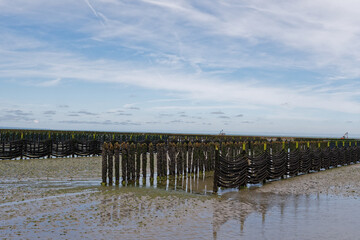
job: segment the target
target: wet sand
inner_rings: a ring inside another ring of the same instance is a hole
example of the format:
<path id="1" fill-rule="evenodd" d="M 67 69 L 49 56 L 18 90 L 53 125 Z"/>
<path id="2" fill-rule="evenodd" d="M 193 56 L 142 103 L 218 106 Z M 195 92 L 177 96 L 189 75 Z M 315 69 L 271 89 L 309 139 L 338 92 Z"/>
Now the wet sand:
<path id="1" fill-rule="evenodd" d="M 343 196 L 347 196 L 360 197 L 360 164 L 354 164 L 352 165 L 344 166 L 327 170 L 298 176 L 278 181 L 269 182 L 260 188 L 256 189 L 257 192 L 282 194 L 301 194 L 305 195 L 310 194 L 321 194 Z"/>
<path id="2" fill-rule="evenodd" d="M 72 239 L 76 238 L 95 239 L 175 239 L 236 239 L 240 238 L 245 239 L 356 239 L 360 233 L 357 226 L 357 217 L 360 213 L 360 180 L 360 164 L 352 165 L 268 183 L 261 187 L 253 187 L 239 191 L 224 191 L 217 197 L 201 189 L 212 189 L 211 178 L 194 177 L 187 179 L 178 179 L 176 188 L 173 181 L 158 183 L 156 188 L 150 185 L 122 187 L 101 187 L 101 161 L 99 157 L 91 158 L 42 159 L 26 160 L 0 161 L 0 238 L 9 239 Z M 194 192 L 189 193 L 190 186 Z"/>

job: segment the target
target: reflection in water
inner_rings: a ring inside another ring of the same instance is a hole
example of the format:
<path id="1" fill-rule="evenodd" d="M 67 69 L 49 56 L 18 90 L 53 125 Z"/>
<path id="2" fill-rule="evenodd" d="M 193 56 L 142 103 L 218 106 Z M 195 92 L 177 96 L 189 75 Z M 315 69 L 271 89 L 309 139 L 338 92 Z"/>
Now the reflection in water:
<path id="1" fill-rule="evenodd" d="M 253 191 L 249 191 L 245 193 L 228 193 L 223 196 L 226 200 L 220 204 L 214 205 L 213 217 L 214 221 L 213 226 L 213 237 L 223 239 L 237 235 L 245 239 L 258 239 L 262 238 L 275 239 L 356 239 L 360 232 L 353 222 L 359 212 L 360 203 L 356 199 L 324 196 L 319 194 L 315 196 L 307 195 L 283 195 L 260 193 Z"/>
<path id="2" fill-rule="evenodd" d="M 134 180 L 128 180 L 126 176 L 123 176 L 123 171 L 119 171 L 120 179 L 120 185 L 127 186 L 138 186 L 142 187 L 144 186 L 149 187 L 153 186 L 156 188 L 158 183 L 162 187 L 164 186 L 166 190 L 177 190 L 181 189 L 187 192 L 203 193 L 207 194 L 207 190 L 203 191 L 199 189 L 213 189 L 207 184 L 213 184 L 212 181 L 205 181 L 205 166 L 195 168 L 193 161 L 193 157 L 187 155 L 185 159 L 184 165 L 181 172 L 178 170 L 178 166 L 176 163 L 174 171 L 175 175 L 170 175 L 170 160 L 167 154 L 167 161 L 165 164 L 166 171 L 166 176 L 159 178 L 157 173 L 158 173 L 157 153 L 155 154 L 154 163 L 154 176 L 151 175 L 150 164 L 150 155 L 148 154 L 145 156 L 141 155 L 141 159 L 139 168 L 139 172 L 144 174 L 140 174 L 139 178 Z M 122 156 L 120 156 L 119 169 L 122 169 Z M 192 178 L 194 179 L 188 182 L 189 185 L 185 184 L 182 180 L 185 179 L 185 181 Z M 201 183 L 195 181 L 200 179 L 203 178 Z M 143 161 L 142 157 L 146 157 L 145 161 Z M 113 182 L 115 182 L 115 176 L 113 176 Z M 143 170 L 144 166 L 146 168 L 144 172 Z M 214 174 L 211 171 L 210 176 Z M 206 185 L 203 185 L 203 182 L 206 182 Z M 207 172 L 206 175 L 209 175 Z"/>
<path id="3" fill-rule="evenodd" d="M 102 225 L 117 222 L 128 232 L 137 229 L 145 236 L 150 238 L 156 236 L 178 238 L 188 238 L 183 235 L 192 232 L 192 238 L 215 239 L 227 239 L 231 238 L 254 239 L 264 238 L 269 239 L 307 239 L 311 238 L 330 239 L 357 239 L 357 215 L 360 204 L 356 199 L 322 196 L 280 195 L 265 193 L 260 193 L 250 190 L 248 191 L 225 193 L 222 197 L 212 198 L 181 198 L 172 196 L 160 197 L 139 196 L 135 194 L 129 193 L 108 197 L 104 196 L 99 206 Z M 337 228 L 340 232 L 330 232 L 331 228 Z"/>
<path id="4" fill-rule="evenodd" d="M 166 181 L 161 181 L 157 184 L 157 188 L 164 188 L 167 190 L 179 190 L 184 191 L 189 193 L 193 193 L 207 195 L 213 193 L 211 192 L 213 191 L 208 189 L 212 189 L 213 182 L 213 178 L 211 176 L 207 177 L 203 174 L 197 175 L 198 174 L 194 175 L 184 175 L 177 177 L 168 177 L 167 176 Z"/>
<path id="5" fill-rule="evenodd" d="M 165 189 L 167 191 L 174 190 L 179 191 L 184 191 L 189 193 L 193 193 L 207 195 L 212 193 L 213 180 L 212 173 L 199 172 L 201 174 L 189 174 L 172 176 L 168 176 L 160 178 L 155 174 L 155 178 L 150 178 L 150 175 L 147 175 L 146 178 L 140 177 L 138 181 L 129 182 L 125 182 L 125 187 L 129 187 L 133 186 L 140 187 Z M 124 187 L 120 185 L 119 188 Z M 123 180 L 120 178 L 121 182 Z"/>

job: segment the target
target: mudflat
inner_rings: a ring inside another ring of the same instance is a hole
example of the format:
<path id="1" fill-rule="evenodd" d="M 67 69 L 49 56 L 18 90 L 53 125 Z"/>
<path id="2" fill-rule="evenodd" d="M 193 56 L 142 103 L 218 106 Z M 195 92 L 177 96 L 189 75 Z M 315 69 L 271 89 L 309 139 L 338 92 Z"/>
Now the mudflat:
<path id="1" fill-rule="evenodd" d="M 90 158 L 62 158 L 0 161 L 0 238 L 11 239 L 70 239 L 77 238 L 100 239 L 110 238 L 137 239 L 224 239 L 233 238 L 252 239 L 256 238 L 279 239 L 354 239 L 358 236 L 357 217 L 360 213 L 360 204 L 357 198 L 360 197 L 360 164 L 350 165 L 282 180 L 270 182 L 260 187 L 253 187 L 239 191 L 222 191 L 220 195 L 215 196 L 199 189 L 198 193 L 189 193 L 189 187 L 176 188 L 172 182 L 159 183 L 156 187 L 149 185 L 121 187 L 101 187 L 101 157 Z M 189 186 L 193 189 L 205 188 L 212 189 L 212 178 L 198 177 L 178 179 L 177 185 Z"/>

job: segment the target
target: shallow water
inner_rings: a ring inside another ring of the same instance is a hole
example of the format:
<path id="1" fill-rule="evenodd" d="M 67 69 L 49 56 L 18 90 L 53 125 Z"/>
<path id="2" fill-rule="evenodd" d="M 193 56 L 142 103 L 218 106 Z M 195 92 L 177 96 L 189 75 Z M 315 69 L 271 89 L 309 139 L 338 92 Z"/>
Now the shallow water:
<path id="1" fill-rule="evenodd" d="M 360 213 L 360 201 L 355 197 L 342 197 L 330 195 L 286 195 L 256 192 L 256 188 L 237 191 L 224 191 L 218 196 L 210 195 L 211 178 L 193 177 L 183 178 L 175 179 L 157 182 L 155 186 L 144 183 L 142 185 L 123 187 L 101 187 L 99 181 L 18 181 L 1 182 L 0 189 L 7 196 L 0 202 L 0 237 L 15 239 L 53 238 L 60 239 L 87 238 L 93 239 L 118 238 L 129 239 L 315 239 L 358 239 L 360 232 L 357 219 Z"/>
<path id="2" fill-rule="evenodd" d="M 225 196 L 236 202 L 247 203 L 251 205 L 253 210 L 247 213 L 242 212 L 239 217 L 229 216 L 223 224 L 219 227 L 216 234 L 219 239 L 226 239 L 235 237 L 245 239 L 359 239 L 360 230 L 357 226 L 357 217 L 360 212 L 360 201 L 356 198 L 349 198 L 321 195 L 310 195 L 306 196 L 302 195 L 279 195 L 259 193 L 255 194 L 251 193 L 247 194 L 230 193 Z"/>
<path id="3" fill-rule="evenodd" d="M 70 159 L 48 159 L 0 162 L 0 239 L 73 239 L 77 238 L 98 239 L 255 239 L 359 239 L 360 231 L 356 217 L 360 215 L 359 188 L 360 166 L 349 166 L 318 173 L 310 174 L 267 184 L 260 188 L 256 186 L 238 191 L 234 189 L 219 191 L 219 195 L 212 195 L 212 175 L 174 178 L 151 181 L 149 177 L 125 186 L 100 187 L 101 175 L 101 158 Z"/>

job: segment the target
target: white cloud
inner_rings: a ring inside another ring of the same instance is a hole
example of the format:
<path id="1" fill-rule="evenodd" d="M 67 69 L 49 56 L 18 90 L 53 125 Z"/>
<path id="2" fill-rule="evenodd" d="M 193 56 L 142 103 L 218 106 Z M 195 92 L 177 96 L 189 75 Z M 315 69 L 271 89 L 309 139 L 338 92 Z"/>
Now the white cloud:
<path id="1" fill-rule="evenodd" d="M 61 79 L 75 79 L 83 81 L 116 83 L 123 84 L 128 84 L 148 89 L 170 91 L 175 92 L 180 96 L 188 99 L 211 100 L 219 102 L 231 102 L 235 104 L 239 104 L 243 107 L 265 106 L 272 107 L 279 107 L 285 103 L 293 108 L 314 108 L 323 110 L 352 113 L 356 114 L 360 113 L 360 109 L 357 102 L 352 98 L 360 96 L 355 86 L 359 86 L 359 83 L 339 83 L 338 86 L 324 85 L 316 82 L 314 90 L 309 86 L 290 85 L 291 87 L 270 86 L 263 81 L 249 81 L 245 80 L 231 81 L 220 80 L 219 77 L 189 74 L 165 69 L 161 66 L 154 66 L 150 67 L 129 62 L 109 60 L 87 60 L 73 54 L 37 52 L 33 53 L 23 53 L 22 58 L 6 64 L 7 67 L 3 67 L 0 62 L 0 71 L 3 77 L 40 79 L 49 78 L 57 78 L 53 80 L 35 83 L 43 87 L 55 86 L 60 83 Z M 34 70 L 32 66 L 44 65 L 40 71 Z M 13 58 L 11 53 L 8 59 Z M 33 59 L 36 54 L 37 58 Z"/>

